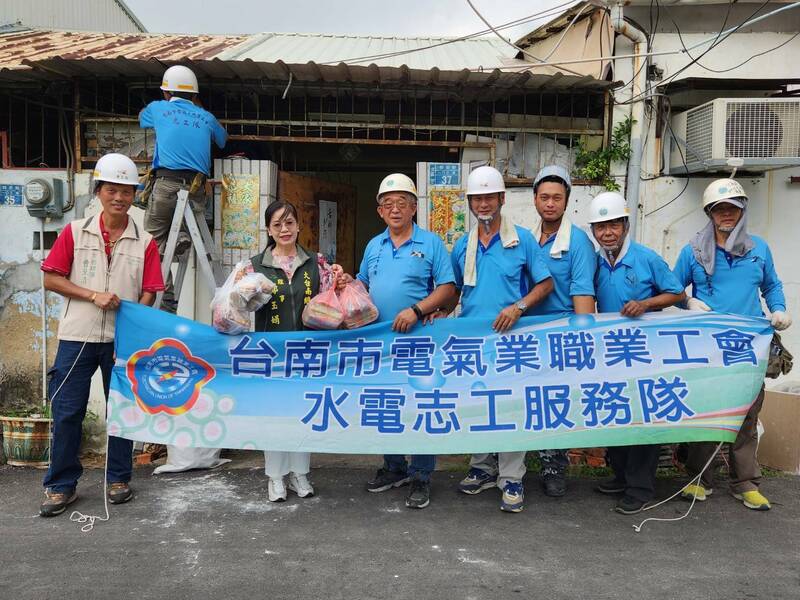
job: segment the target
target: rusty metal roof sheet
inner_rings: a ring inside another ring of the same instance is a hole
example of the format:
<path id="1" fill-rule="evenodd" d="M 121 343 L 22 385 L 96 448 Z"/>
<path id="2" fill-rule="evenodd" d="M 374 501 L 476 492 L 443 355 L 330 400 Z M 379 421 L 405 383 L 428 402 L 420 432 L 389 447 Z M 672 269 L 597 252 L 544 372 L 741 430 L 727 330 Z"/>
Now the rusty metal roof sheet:
<path id="1" fill-rule="evenodd" d="M 285 86 L 291 76 L 295 85 L 317 87 L 342 84 L 368 86 L 385 93 L 406 88 L 431 92 L 457 93 L 462 97 L 490 99 L 503 97 L 520 90 L 599 91 L 615 86 L 612 82 L 554 72 L 516 68 L 517 62 L 495 44 L 476 43 L 464 47 L 476 49 L 459 56 L 458 43 L 437 46 L 433 55 L 426 45 L 437 44 L 442 40 L 416 37 L 411 45 L 400 44 L 400 38 L 367 38 L 395 40 L 387 46 L 382 42 L 376 47 L 343 41 L 341 36 L 318 36 L 279 34 L 282 40 L 278 47 L 265 46 L 265 34 L 246 36 L 212 36 L 90 33 L 31 30 L 0 35 L 0 81 L 43 81 L 89 77 L 160 78 L 166 66 L 182 63 L 192 68 L 201 80 L 271 82 Z M 360 52 L 372 52 L 368 55 L 352 56 Z"/>
<path id="2" fill-rule="evenodd" d="M 0 36 L 0 68 L 6 69 L 25 68 L 27 62 L 61 58 L 65 60 L 126 58 L 131 59 L 180 61 L 184 59 L 202 60 L 214 57 L 226 49 L 246 41 L 248 36 L 135 34 L 61 31 L 31 29 L 26 31 L 6 33 Z"/>

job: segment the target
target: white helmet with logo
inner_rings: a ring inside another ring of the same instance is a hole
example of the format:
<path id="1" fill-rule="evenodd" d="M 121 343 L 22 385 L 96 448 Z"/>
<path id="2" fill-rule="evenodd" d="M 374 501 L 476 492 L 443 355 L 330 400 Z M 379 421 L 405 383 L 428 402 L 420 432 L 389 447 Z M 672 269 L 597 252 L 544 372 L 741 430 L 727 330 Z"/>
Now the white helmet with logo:
<path id="1" fill-rule="evenodd" d="M 747 201 L 747 196 L 741 185 L 736 180 L 725 178 L 716 180 L 707 186 L 703 194 L 703 208 L 707 210 L 720 201 L 727 201 L 740 208 L 744 208 Z"/>
<path id="2" fill-rule="evenodd" d="M 482 166 L 473 170 L 469 175 L 467 181 L 467 188 L 466 192 L 467 196 L 473 195 L 506 192 L 504 180 L 502 174 L 495 168 L 488 166 Z"/>
<path id="3" fill-rule="evenodd" d="M 381 181 L 376 198 L 380 203 L 380 196 L 389 192 L 406 192 L 412 194 L 416 200 L 418 196 L 416 187 L 412 179 L 401 173 L 394 173 L 387 176 Z"/>
<path id="4" fill-rule="evenodd" d="M 93 173 L 93 180 L 97 182 L 102 181 L 102 182 L 115 183 L 127 185 L 138 186 L 139 182 L 139 177 L 136 165 L 130 158 L 122 154 L 116 153 L 110 153 L 101 157 L 96 164 Z"/>
<path id="5" fill-rule="evenodd" d="M 160 89 L 164 91 L 176 92 L 199 93 L 199 88 L 197 79 L 195 75 L 189 68 L 182 65 L 174 65 L 165 71 Z"/>
<path id="6" fill-rule="evenodd" d="M 629 218 L 630 215 L 626 200 L 623 195 L 617 192 L 604 192 L 597 195 L 590 203 L 588 223 L 592 224 L 604 222 L 622 218 Z"/>

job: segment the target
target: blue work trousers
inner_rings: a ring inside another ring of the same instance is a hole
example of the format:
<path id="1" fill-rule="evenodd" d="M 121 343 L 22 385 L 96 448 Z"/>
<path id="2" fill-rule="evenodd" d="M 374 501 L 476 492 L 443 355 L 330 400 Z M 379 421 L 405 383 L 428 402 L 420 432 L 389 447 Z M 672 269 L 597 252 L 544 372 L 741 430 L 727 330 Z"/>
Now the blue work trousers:
<path id="1" fill-rule="evenodd" d="M 51 462 L 43 482 L 45 487 L 56 493 L 71 493 L 76 487 L 83 470 L 79 458 L 83 420 L 86 414 L 92 377 L 97 368 L 101 369 L 105 396 L 108 397 L 111 374 L 114 361 L 114 343 L 87 343 L 61 340 L 59 344 L 54 366 L 50 369 L 49 396 L 51 400 L 53 425 L 51 447 Z M 132 473 L 132 441 L 112 436 L 108 442 L 108 462 L 107 479 L 109 483 L 130 481 Z"/>
<path id="2" fill-rule="evenodd" d="M 431 474 L 435 468 L 435 461 L 436 457 L 433 455 L 415 455 L 411 456 L 410 466 L 407 462 L 404 455 L 384 455 L 384 468 L 392 472 L 407 473 L 410 477 L 425 482 L 430 481 Z"/>

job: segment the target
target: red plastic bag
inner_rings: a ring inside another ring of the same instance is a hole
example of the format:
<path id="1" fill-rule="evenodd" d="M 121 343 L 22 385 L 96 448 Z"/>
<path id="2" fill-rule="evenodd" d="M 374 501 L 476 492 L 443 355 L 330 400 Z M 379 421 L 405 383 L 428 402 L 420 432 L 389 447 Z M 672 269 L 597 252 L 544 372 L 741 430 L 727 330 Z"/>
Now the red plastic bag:
<path id="1" fill-rule="evenodd" d="M 329 290 L 321 293 L 311 299 L 304 309 L 302 315 L 302 322 L 308 327 L 312 329 L 327 330 L 337 329 L 342 323 L 344 318 L 344 314 L 339 300 L 333 288 Z"/>
<path id="2" fill-rule="evenodd" d="M 363 285 L 359 280 L 354 280 L 345 286 L 345 287 L 339 294 L 339 299 L 344 315 L 343 324 L 348 329 L 353 329 L 361 327 L 373 322 L 378 319 L 378 310 L 371 300 L 367 291 Z"/>

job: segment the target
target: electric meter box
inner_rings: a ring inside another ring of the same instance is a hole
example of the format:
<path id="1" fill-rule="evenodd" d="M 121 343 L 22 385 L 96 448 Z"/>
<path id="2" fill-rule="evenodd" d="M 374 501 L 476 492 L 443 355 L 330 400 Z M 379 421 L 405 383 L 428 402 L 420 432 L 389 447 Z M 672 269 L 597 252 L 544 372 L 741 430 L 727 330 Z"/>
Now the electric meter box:
<path id="1" fill-rule="evenodd" d="M 32 217 L 43 218 L 59 218 L 63 216 L 64 182 L 59 179 L 34 178 L 26 182 L 23 188 L 23 192 L 25 200 L 25 205 L 29 213 Z"/>

